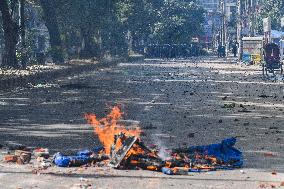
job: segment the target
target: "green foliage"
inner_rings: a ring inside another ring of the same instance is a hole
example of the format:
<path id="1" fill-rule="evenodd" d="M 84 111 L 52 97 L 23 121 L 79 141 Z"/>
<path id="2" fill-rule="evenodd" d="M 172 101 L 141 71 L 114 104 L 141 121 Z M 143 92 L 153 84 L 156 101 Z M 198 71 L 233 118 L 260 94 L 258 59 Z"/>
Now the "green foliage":
<path id="1" fill-rule="evenodd" d="M 165 0 L 163 5 L 161 9 L 157 11 L 158 13 L 158 20 L 155 24 L 154 31 L 154 36 L 157 41 L 165 43 L 178 43 L 176 44 L 185 43 L 189 43 L 192 37 L 198 36 L 203 33 L 202 24 L 204 21 L 204 10 L 194 2 L 190 2 L 175 0 Z"/>
<path id="2" fill-rule="evenodd" d="M 54 0 L 52 1 L 46 1 L 51 3 L 54 8 L 60 32 L 60 39 L 62 40 L 65 51 L 71 58 L 79 57 L 83 58 L 100 57 L 105 54 L 120 55 L 127 53 L 129 42 L 126 36 L 131 35 L 134 43 L 146 42 L 153 43 L 189 43 L 192 37 L 198 36 L 203 33 L 202 26 L 204 19 L 204 10 L 196 4 L 194 0 L 71 0 Z M 36 7 L 41 4 L 39 0 L 28 0 L 29 4 Z M 29 38 L 27 46 L 31 49 L 37 48 L 32 44 L 33 40 Z M 32 30 L 26 33 L 31 33 Z"/>
<path id="3" fill-rule="evenodd" d="M 126 0 L 117 3 L 117 14 L 119 22 L 121 23 L 124 30 L 125 31 L 130 31 L 134 38 L 144 38 L 148 36 L 153 30 L 154 23 L 156 22 L 157 18 L 158 18 L 154 9 L 150 1 L 144 0 Z"/>
<path id="4" fill-rule="evenodd" d="M 120 21 L 123 25 L 125 29 L 130 31 L 134 39 L 142 39 L 148 41 L 162 43 L 190 43 L 192 36 L 199 36 L 203 32 L 202 28 L 202 24 L 204 20 L 204 15 L 203 17 L 204 10 L 193 1 L 189 0 L 185 1 L 181 0 L 154 0 L 150 1 L 144 0 L 136 1 L 138 0 L 126 0 L 118 3 L 118 8 L 119 12 L 118 16 Z"/>
<path id="5" fill-rule="evenodd" d="M 66 47 L 69 49 L 73 48 L 80 49 L 81 53 L 81 57 L 88 57 L 99 56 L 107 51 L 113 52 L 114 54 L 119 53 L 120 49 L 125 49 L 126 43 L 120 39 L 123 39 L 121 25 L 118 20 L 116 10 L 116 5 L 115 0 L 75 0 L 71 2 L 67 0 L 57 0 L 57 10 L 58 18 L 60 29 L 63 34 L 61 38 L 64 42 Z"/>
<path id="6" fill-rule="evenodd" d="M 270 17 L 272 20 L 272 29 L 279 30 L 281 29 L 281 24 L 280 20 L 283 16 L 284 18 L 284 4 L 283 0 L 266 0 L 262 2 L 262 9 L 261 13 L 259 18 L 258 16 L 258 29 L 259 33 L 262 33 L 263 31 L 263 26 L 262 19 L 268 17 Z"/>
<path id="7" fill-rule="evenodd" d="M 68 46 L 72 45 L 79 46 L 86 32 L 89 36 L 88 40 L 94 47 L 102 52 L 109 51 L 115 53 L 127 50 L 125 37 L 129 31 L 134 41 L 147 41 L 163 43 L 189 43 L 193 36 L 198 36 L 203 32 L 202 25 L 204 18 L 203 13 L 205 11 L 192 0 L 135 0 L 96 0 L 92 1 L 86 0 L 75 0 L 70 3 L 66 0 L 58 0 L 58 12 L 60 16 L 59 20 L 61 29 L 64 34 L 64 40 Z M 60 7 L 64 8 L 62 11 Z"/>

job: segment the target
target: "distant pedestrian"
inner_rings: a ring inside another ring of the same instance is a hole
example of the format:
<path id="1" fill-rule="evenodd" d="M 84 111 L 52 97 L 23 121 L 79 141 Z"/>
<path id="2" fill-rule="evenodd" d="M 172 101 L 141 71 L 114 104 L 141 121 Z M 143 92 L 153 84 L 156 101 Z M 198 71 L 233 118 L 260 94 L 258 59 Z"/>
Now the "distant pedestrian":
<path id="1" fill-rule="evenodd" d="M 219 44 L 217 50 L 218 58 L 222 57 L 222 46 L 223 45 Z"/>
<path id="2" fill-rule="evenodd" d="M 233 44 L 232 51 L 233 54 L 235 58 L 237 55 L 238 46 L 236 42 Z"/>
<path id="3" fill-rule="evenodd" d="M 225 46 L 221 46 L 221 57 L 225 58 L 226 56 L 226 47 Z"/>

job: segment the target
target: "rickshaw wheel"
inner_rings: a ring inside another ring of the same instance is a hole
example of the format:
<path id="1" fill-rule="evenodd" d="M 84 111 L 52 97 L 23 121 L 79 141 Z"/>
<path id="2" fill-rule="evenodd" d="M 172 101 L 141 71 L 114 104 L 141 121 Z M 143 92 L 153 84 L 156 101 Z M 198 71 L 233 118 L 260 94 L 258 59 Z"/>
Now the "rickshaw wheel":
<path id="1" fill-rule="evenodd" d="M 263 65 L 262 70 L 263 79 L 265 79 L 265 69 Z"/>
<path id="2" fill-rule="evenodd" d="M 262 69 L 263 79 L 265 80 L 266 79 L 268 74 L 267 75 L 267 70 L 265 66 L 265 63 L 262 64 Z"/>

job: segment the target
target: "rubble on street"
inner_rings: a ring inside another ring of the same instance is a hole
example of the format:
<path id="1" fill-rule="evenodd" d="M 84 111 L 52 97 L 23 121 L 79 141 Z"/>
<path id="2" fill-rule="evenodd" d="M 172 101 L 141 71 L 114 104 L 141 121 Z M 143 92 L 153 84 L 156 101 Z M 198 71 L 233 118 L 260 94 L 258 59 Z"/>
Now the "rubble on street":
<path id="1" fill-rule="evenodd" d="M 168 158 L 163 158 L 159 156 L 159 149 L 151 149 L 144 144 L 139 137 L 142 131 L 140 128 L 128 129 L 124 126 L 118 123 L 123 114 L 118 106 L 114 106 L 110 114 L 103 118 L 98 120 L 95 114 L 86 114 L 85 117 L 94 128 L 94 132 L 99 138 L 104 146 L 95 148 L 92 150 L 87 150 L 79 151 L 76 155 L 70 156 L 64 155 L 59 152 L 55 153 L 51 158 L 48 148 L 37 148 L 32 151 L 23 145 L 11 145 L 5 148 L 6 150 L 3 161 L 8 163 L 27 164 L 31 161 L 32 153 L 35 160 L 34 167 L 38 169 L 46 169 L 54 165 L 61 167 L 100 166 L 107 166 L 119 169 L 128 169 L 135 170 L 139 169 L 162 172 L 169 175 L 185 175 L 191 172 L 213 171 L 222 170 L 228 170 L 236 168 L 241 168 L 243 164 L 243 157 L 240 151 L 233 147 L 236 142 L 235 138 L 224 139 L 220 144 L 213 144 L 205 146 L 197 146 L 173 149 L 168 155 Z M 112 145 L 109 145 L 111 141 Z"/>
<path id="2" fill-rule="evenodd" d="M 281 189 L 284 177 L 281 165 L 283 160 L 282 145 L 283 131 L 282 122 L 283 106 L 282 83 L 257 83 L 261 78 L 254 66 L 246 67 L 237 64 L 205 62 L 166 61 L 162 62 L 149 60 L 141 63 L 122 63 L 114 68 L 101 69 L 96 72 L 52 83 L 47 87 L 23 89 L 16 94 L 3 94 L 1 98 L 2 112 L 7 113 L 7 117 L 1 117 L 0 166 L 0 187 L 3 182 L 10 186 L 6 189 L 21 188 L 34 188 L 49 189 L 51 184 L 54 188 L 122 188 L 126 186 L 132 188 L 201 188 L 205 185 L 212 188 L 238 188 L 251 189 L 274 186 Z M 137 66 L 143 69 L 137 71 Z M 197 78 L 209 78 L 203 80 Z"/>

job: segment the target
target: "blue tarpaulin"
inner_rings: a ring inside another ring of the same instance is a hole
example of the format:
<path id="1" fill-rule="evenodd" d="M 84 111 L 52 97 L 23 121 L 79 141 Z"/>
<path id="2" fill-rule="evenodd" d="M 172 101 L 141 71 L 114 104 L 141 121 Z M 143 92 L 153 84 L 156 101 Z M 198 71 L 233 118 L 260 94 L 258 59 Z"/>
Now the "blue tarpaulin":
<path id="1" fill-rule="evenodd" d="M 53 160 L 56 165 L 60 167 L 78 166 L 84 165 L 92 161 L 93 160 L 91 156 L 93 153 L 97 153 L 105 148 L 101 147 L 97 147 L 99 148 L 95 148 L 93 151 L 87 150 L 79 151 L 76 155 L 72 156 L 67 156 L 63 155 L 60 153 L 59 152 L 55 154 Z"/>
<path id="2" fill-rule="evenodd" d="M 92 152 L 85 150 L 87 151 L 82 151 L 78 152 L 76 156 L 67 156 L 63 155 L 60 153 L 56 153 L 54 156 L 54 162 L 57 166 L 61 167 L 78 166 L 84 165 L 90 162 L 91 161 L 91 157 L 89 156 L 93 153 Z"/>
<path id="3" fill-rule="evenodd" d="M 236 142 L 236 138 L 230 138 L 222 141 L 221 143 L 217 144 L 213 144 L 205 146 L 199 146 L 191 147 L 188 149 L 189 154 L 197 153 L 202 155 L 206 155 L 214 157 L 219 161 L 217 162 L 222 162 L 220 169 L 221 168 L 223 163 L 224 167 L 223 168 L 229 167 L 227 168 L 240 168 L 243 164 L 243 157 L 242 152 L 241 152 L 234 147 L 234 146 Z"/>
<path id="4" fill-rule="evenodd" d="M 175 150 L 174 154 L 178 154 L 180 153 L 187 157 L 190 163 L 188 170 L 190 172 L 198 172 L 222 170 L 229 170 L 242 167 L 243 163 L 243 157 L 242 153 L 234 147 L 236 142 L 236 138 L 229 138 L 224 140 L 220 143 L 203 146 L 196 146 L 185 148 L 186 149 Z M 161 171 L 165 174 L 171 175 L 175 174 L 174 167 L 163 167 Z"/>

